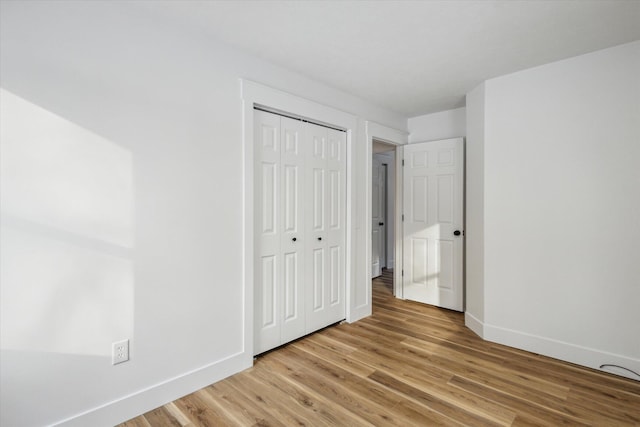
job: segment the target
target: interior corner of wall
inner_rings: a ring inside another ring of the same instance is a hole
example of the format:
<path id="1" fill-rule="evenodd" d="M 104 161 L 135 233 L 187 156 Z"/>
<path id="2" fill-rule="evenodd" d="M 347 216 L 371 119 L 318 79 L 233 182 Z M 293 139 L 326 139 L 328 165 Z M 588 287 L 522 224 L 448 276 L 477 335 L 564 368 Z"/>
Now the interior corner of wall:
<path id="1" fill-rule="evenodd" d="M 352 309 L 348 315 L 345 319 L 347 323 L 353 323 L 372 315 L 371 305 L 366 306 L 361 306 L 356 309 Z"/>
<path id="2" fill-rule="evenodd" d="M 479 319 L 471 313 L 468 310 L 465 314 L 465 326 L 472 330 L 476 334 L 480 337 L 484 339 L 485 334 L 484 331 L 484 323 Z"/>

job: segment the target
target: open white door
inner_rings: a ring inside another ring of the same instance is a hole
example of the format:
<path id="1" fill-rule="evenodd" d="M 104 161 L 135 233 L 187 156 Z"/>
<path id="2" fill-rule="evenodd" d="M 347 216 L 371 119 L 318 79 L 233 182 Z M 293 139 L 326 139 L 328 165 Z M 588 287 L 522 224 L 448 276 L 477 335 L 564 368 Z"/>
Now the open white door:
<path id="1" fill-rule="evenodd" d="M 405 145 L 404 152 L 403 185 L 404 189 L 403 206 L 404 219 L 403 226 L 403 298 L 459 311 L 463 311 L 463 254 L 464 242 L 463 219 L 464 154 L 462 137 L 446 140 Z"/>

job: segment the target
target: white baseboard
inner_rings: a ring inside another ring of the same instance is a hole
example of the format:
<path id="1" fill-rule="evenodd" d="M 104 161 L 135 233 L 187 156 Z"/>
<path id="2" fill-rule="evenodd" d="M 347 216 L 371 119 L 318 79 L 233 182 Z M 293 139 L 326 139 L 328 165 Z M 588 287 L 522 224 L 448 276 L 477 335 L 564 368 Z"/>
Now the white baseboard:
<path id="1" fill-rule="evenodd" d="M 254 358 L 246 352 L 242 352 L 175 377 L 94 408 L 54 424 L 54 426 L 74 427 L 95 426 L 113 426 L 168 403 L 252 366 Z"/>
<path id="2" fill-rule="evenodd" d="M 353 323 L 364 318 L 371 316 L 372 312 L 372 308 L 371 304 L 366 304 L 358 307 L 353 308 L 348 311 L 346 319 L 347 323 Z"/>
<path id="3" fill-rule="evenodd" d="M 53 425 L 66 427 L 97 426 L 110 426 L 118 424 L 200 389 L 252 366 L 253 358 L 248 353 L 243 352 L 167 380 L 56 423 Z M 470 313 L 465 312 L 465 325 L 485 340 L 525 350 L 599 370 L 602 364 L 612 364 L 626 367 L 640 373 L 640 360 L 580 346 L 552 339 L 483 323 Z M 622 370 L 603 370 L 607 372 L 637 380 L 640 379 L 632 374 Z M 351 322 L 368 315 L 366 308 L 362 307 L 361 312 L 354 313 Z"/>
<path id="4" fill-rule="evenodd" d="M 480 321 L 467 311 L 465 315 L 465 325 L 475 333 L 486 340 L 565 361 L 590 368 L 640 381 L 640 378 L 625 370 L 607 367 L 600 369 L 602 365 L 608 364 L 621 366 L 640 373 L 640 359 L 637 359 L 600 350 L 581 346 L 549 338 L 487 324 Z"/>
<path id="5" fill-rule="evenodd" d="M 482 338 L 484 338 L 484 324 L 473 315 L 469 312 L 465 312 L 465 325 L 475 333 Z"/>

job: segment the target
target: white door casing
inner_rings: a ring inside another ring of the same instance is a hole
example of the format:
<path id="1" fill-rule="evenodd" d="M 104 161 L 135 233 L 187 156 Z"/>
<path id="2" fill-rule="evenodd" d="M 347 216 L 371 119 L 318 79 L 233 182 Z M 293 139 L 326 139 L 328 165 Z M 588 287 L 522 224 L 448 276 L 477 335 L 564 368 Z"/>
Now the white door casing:
<path id="1" fill-rule="evenodd" d="M 261 111 L 255 111 L 254 121 L 255 161 L 255 227 L 256 233 L 255 276 L 254 355 L 263 352 L 345 318 L 345 207 L 346 133 Z"/>
<path id="2" fill-rule="evenodd" d="M 464 241 L 463 218 L 464 152 L 462 138 L 411 144 L 404 147 L 403 187 L 403 294 L 404 298 L 459 311 L 463 311 L 463 249 Z"/>
<path id="3" fill-rule="evenodd" d="M 401 211 L 402 205 L 402 169 L 400 164 L 402 149 L 408 142 L 408 132 L 392 128 L 370 121 L 365 121 L 365 154 L 364 171 L 365 201 L 362 216 L 362 220 L 366 226 L 364 235 L 366 239 L 364 268 L 366 272 L 365 278 L 362 282 L 366 287 L 362 294 L 367 303 L 362 305 L 363 309 L 359 313 L 371 314 L 371 271 L 372 267 L 371 254 L 371 203 L 372 164 L 373 146 L 376 141 L 381 141 L 395 147 L 396 153 L 395 158 L 396 164 L 394 169 L 396 178 L 394 182 L 394 216 L 395 220 L 394 225 L 394 271 L 393 275 L 394 289 L 394 295 L 402 299 L 402 280 L 401 273 L 403 264 Z"/>

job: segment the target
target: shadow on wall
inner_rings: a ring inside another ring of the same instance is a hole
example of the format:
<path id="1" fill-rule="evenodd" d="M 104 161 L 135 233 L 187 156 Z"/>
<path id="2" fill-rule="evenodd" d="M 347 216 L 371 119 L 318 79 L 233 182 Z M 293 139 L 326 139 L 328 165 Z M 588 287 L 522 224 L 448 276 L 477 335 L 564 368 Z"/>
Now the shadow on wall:
<path id="1" fill-rule="evenodd" d="M 2 351 L 111 357 L 111 342 L 133 337 L 134 308 L 133 241 L 133 187 L 132 156 L 129 151 L 5 90 L 0 88 L 0 208 L 2 222 L 0 256 L 0 340 Z"/>

